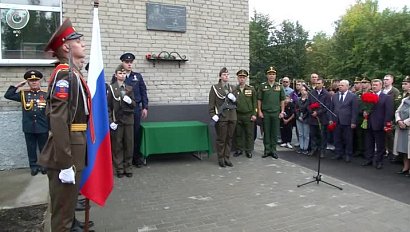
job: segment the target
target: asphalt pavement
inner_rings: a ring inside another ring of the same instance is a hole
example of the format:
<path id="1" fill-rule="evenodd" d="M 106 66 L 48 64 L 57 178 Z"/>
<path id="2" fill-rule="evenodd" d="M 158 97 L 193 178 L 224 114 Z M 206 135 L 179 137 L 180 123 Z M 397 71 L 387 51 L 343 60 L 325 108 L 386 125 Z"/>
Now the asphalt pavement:
<path id="1" fill-rule="evenodd" d="M 322 180 L 342 188 L 342 191 L 323 182 L 308 184 L 300 187 L 296 186 L 311 181 L 317 173 L 317 157 L 308 157 L 285 148 L 279 148 L 279 159 L 261 158 L 263 147 L 262 140 L 256 140 L 254 157 L 249 159 L 244 156 L 232 157 L 234 168 L 219 168 L 215 154 L 208 158 L 204 155 L 203 160 L 199 160 L 190 154 L 168 154 L 149 157 L 147 166 L 139 169 L 134 168 L 134 178 L 115 178 L 114 189 L 103 208 L 92 204 L 91 218 L 95 223 L 94 230 L 116 232 L 179 231 L 317 231 L 410 231 L 410 178 L 395 174 L 402 166 L 386 161 L 383 169 L 378 170 L 373 167 L 361 167 L 362 159 L 356 158 L 350 163 L 330 159 L 331 152 L 321 162 L 321 170 Z M 48 202 L 48 184 L 46 175 L 30 176 L 29 169 L 15 169 L 0 172 L 0 210 L 45 204 Z M 84 212 L 77 212 L 77 219 L 84 221 Z"/>
<path id="2" fill-rule="evenodd" d="M 244 156 L 232 158 L 234 168 L 219 168 L 215 155 L 201 161 L 188 154 L 171 154 L 149 157 L 147 166 L 140 169 L 134 169 L 134 178 L 115 178 L 114 189 L 104 207 L 92 206 L 91 218 L 95 223 L 94 230 L 99 231 L 138 232 L 155 231 L 281 231 L 410 231 L 410 204 L 404 195 L 391 193 L 401 191 L 409 193 L 410 180 L 390 172 L 387 165 L 381 170 L 360 167 L 356 160 L 351 163 L 324 159 L 322 165 L 322 180 L 344 188 L 340 190 L 322 182 L 314 183 L 299 187 L 296 185 L 311 181 L 316 172 L 316 158 L 302 156 L 286 149 L 280 149 L 279 159 L 261 158 L 263 146 L 261 141 L 257 141 L 253 158 L 249 159 Z M 390 168 L 395 171 L 398 166 Z"/>

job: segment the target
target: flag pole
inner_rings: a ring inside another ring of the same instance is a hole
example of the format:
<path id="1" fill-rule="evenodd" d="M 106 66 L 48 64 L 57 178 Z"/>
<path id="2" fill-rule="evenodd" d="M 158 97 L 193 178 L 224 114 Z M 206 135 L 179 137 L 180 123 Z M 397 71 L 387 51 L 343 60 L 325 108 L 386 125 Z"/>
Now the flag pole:
<path id="1" fill-rule="evenodd" d="M 85 218 L 84 229 L 83 227 L 84 231 L 85 232 L 89 232 L 89 228 L 90 214 L 90 205 L 89 198 L 86 197 L 85 200 Z M 99 0 L 94 0 L 94 8 L 98 8 L 99 6 Z"/>

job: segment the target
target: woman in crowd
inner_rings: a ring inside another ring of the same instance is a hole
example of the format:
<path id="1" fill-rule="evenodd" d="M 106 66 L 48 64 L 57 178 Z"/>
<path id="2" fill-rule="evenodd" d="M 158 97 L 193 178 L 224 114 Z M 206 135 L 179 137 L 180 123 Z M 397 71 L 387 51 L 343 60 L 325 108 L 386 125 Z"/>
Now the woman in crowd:
<path id="1" fill-rule="evenodd" d="M 395 132 L 395 137 L 393 154 L 397 155 L 400 153 L 404 154 L 403 159 L 403 167 L 401 171 L 397 172 L 399 174 L 404 174 L 410 178 L 410 146 L 409 142 L 410 134 L 409 125 L 410 127 L 410 98 L 408 94 L 410 93 L 410 76 L 406 76 L 402 83 L 402 88 L 404 92 L 404 96 L 407 92 L 407 97 L 403 98 L 400 105 L 395 113 L 395 119 L 397 124 Z"/>
<path id="2" fill-rule="evenodd" d="M 300 148 L 297 152 L 302 153 L 306 155 L 308 154 L 309 140 L 309 132 L 310 130 L 308 122 L 308 113 L 307 109 L 308 105 L 308 93 L 305 87 L 301 86 L 300 91 L 301 95 L 296 104 L 296 124 L 298 133 Z"/>

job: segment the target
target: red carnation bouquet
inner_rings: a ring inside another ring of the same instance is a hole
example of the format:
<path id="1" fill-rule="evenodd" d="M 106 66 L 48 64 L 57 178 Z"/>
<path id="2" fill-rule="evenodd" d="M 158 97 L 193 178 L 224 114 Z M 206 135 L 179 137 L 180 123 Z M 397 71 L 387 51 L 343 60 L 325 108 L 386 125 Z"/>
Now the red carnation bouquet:
<path id="1" fill-rule="evenodd" d="M 361 98 L 363 105 L 363 111 L 367 111 L 367 115 L 365 116 L 363 121 L 361 125 L 361 128 L 366 129 L 368 128 L 368 116 L 371 112 L 372 111 L 375 104 L 377 104 L 379 97 L 377 94 L 370 92 L 366 92 L 362 94 Z"/>
<path id="2" fill-rule="evenodd" d="M 320 108 L 320 104 L 317 102 L 315 102 L 309 105 L 309 109 L 313 111 L 319 108 Z"/>
<path id="3" fill-rule="evenodd" d="M 337 122 L 334 122 L 332 123 L 327 126 L 327 130 L 330 132 L 333 132 L 335 129 L 337 124 L 335 123 Z"/>
<path id="4" fill-rule="evenodd" d="M 308 106 L 309 110 L 314 111 L 320 108 L 320 104 L 319 102 L 316 102 L 312 103 Z M 322 126 L 321 125 L 320 120 L 317 116 L 316 119 L 317 119 L 320 131 L 322 130 Z"/>

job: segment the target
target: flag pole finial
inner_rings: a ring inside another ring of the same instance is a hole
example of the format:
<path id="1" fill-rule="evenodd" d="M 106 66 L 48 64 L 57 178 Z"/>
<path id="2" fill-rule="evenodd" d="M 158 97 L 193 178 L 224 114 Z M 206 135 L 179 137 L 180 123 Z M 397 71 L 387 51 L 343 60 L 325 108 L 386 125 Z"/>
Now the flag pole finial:
<path id="1" fill-rule="evenodd" d="M 94 0 L 94 7 L 97 8 L 98 8 L 99 4 L 99 0 Z"/>

